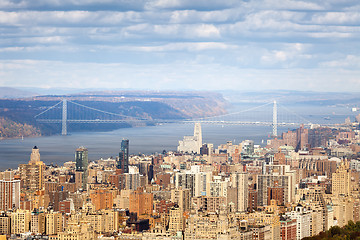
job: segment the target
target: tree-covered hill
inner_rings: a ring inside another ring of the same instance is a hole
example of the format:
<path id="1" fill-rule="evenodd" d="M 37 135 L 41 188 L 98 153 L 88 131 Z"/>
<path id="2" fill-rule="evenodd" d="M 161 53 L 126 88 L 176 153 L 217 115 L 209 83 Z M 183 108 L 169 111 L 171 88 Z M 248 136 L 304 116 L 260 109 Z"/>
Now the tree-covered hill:
<path id="1" fill-rule="evenodd" d="M 24 124 L 18 123 L 8 119 L 0 117 L 0 138 L 12 138 L 23 137 L 36 136 L 40 136 L 41 134 L 40 130 L 37 128 L 33 126 L 26 123 Z"/>
<path id="2" fill-rule="evenodd" d="M 322 232 L 318 235 L 311 237 L 307 237 L 302 240 L 355 240 L 360 239 L 360 221 L 359 221 L 355 223 L 353 221 L 349 221 L 348 224 L 341 228 L 339 226 L 335 226 L 331 227 L 328 231 L 324 232 Z"/>

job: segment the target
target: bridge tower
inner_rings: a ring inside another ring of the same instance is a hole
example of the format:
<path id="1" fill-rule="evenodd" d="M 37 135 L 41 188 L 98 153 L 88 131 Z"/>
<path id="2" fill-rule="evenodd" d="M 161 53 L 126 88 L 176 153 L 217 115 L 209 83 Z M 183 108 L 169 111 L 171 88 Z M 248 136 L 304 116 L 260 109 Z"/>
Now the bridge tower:
<path id="1" fill-rule="evenodd" d="M 67 99 L 63 99 L 62 116 L 62 135 L 67 135 Z"/>
<path id="2" fill-rule="evenodd" d="M 277 105 L 276 100 L 274 100 L 273 109 L 273 125 L 272 123 L 273 127 L 273 136 L 276 137 L 277 135 Z"/>

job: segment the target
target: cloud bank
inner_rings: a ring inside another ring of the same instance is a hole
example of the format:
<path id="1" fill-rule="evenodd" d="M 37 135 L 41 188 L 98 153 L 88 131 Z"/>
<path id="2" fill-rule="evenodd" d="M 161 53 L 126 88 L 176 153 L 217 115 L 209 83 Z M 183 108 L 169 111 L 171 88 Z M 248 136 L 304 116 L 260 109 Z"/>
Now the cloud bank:
<path id="1" fill-rule="evenodd" d="M 213 0 L 113 0 L 47 0 L 41 1 L 19 0 L 2 0 L 0 4 L 0 85 L 18 87 L 55 87 L 94 88 L 193 89 L 211 90 L 224 89 L 254 90 L 285 89 L 323 91 L 360 91 L 360 4 L 354 0 L 302 1 L 286 0 L 282 1 L 272 0 L 231 0 L 227 1 Z"/>

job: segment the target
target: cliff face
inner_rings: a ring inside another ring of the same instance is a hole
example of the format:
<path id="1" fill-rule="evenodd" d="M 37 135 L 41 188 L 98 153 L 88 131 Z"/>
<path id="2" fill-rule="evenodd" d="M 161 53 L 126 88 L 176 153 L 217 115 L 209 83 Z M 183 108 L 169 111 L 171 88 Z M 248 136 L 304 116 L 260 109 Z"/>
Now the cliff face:
<path id="1" fill-rule="evenodd" d="M 23 124 L 4 118 L 0 117 L 0 138 L 16 138 L 34 136 L 41 136 L 41 133 L 39 129 L 31 125 L 27 124 Z"/>

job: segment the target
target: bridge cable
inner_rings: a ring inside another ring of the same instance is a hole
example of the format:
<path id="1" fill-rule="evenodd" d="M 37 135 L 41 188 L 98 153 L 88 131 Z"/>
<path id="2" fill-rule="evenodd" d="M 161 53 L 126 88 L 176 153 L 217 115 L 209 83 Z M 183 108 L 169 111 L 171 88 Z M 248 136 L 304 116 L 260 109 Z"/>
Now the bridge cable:
<path id="1" fill-rule="evenodd" d="M 146 119 L 135 117 L 124 115 L 113 113 L 101 110 L 87 106 L 81 104 L 68 100 L 68 102 L 70 102 L 81 107 L 83 107 L 91 110 L 100 112 L 102 113 L 111 115 L 116 116 L 122 117 L 129 118 L 129 120 L 133 120 L 133 119 L 141 121 L 145 120 L 149 120 L 151 119 Z"/>
<path id="2" fill-rule="evenodd" d="M 241 111 L 232 113 L 225 114 L 223 115 L 207 117 L 194 119 L 190 119 L 193 121 L 202 120 L 210 119 L 211 118 L 215 118 L 224 117 L 237 114 L 247 112 L 258 109 L 259 108 L 261 108 L 268 105 L 272 104 L 274 102 L 270 102 L 263 105 L 259 106 L 258 106 L 251 108 Z M 185 119 L 184 121 L 188 120 L 189 119 Z"/>
<path id="3" fill-rule="evenodd" d="M 295 112 L 292 111 L 285 107 L 286 106 L 280 105 L 278 103 L 278 107 L 279 106 L 288 112 L 296 116 L 302 120 L 308 123 L 305 124 L 311 125 L 312 123 L 307 119 L 300 115 Z"/>
<path id="4" fill-rule="evenodd" d="M 41 115 L 52 109 L 64 101 L 61 101 L 59 102 L 53 106 L 51 107 L 50 107 L 44 111 L 40 113 L 33 117 L 36 118 Z"/>

